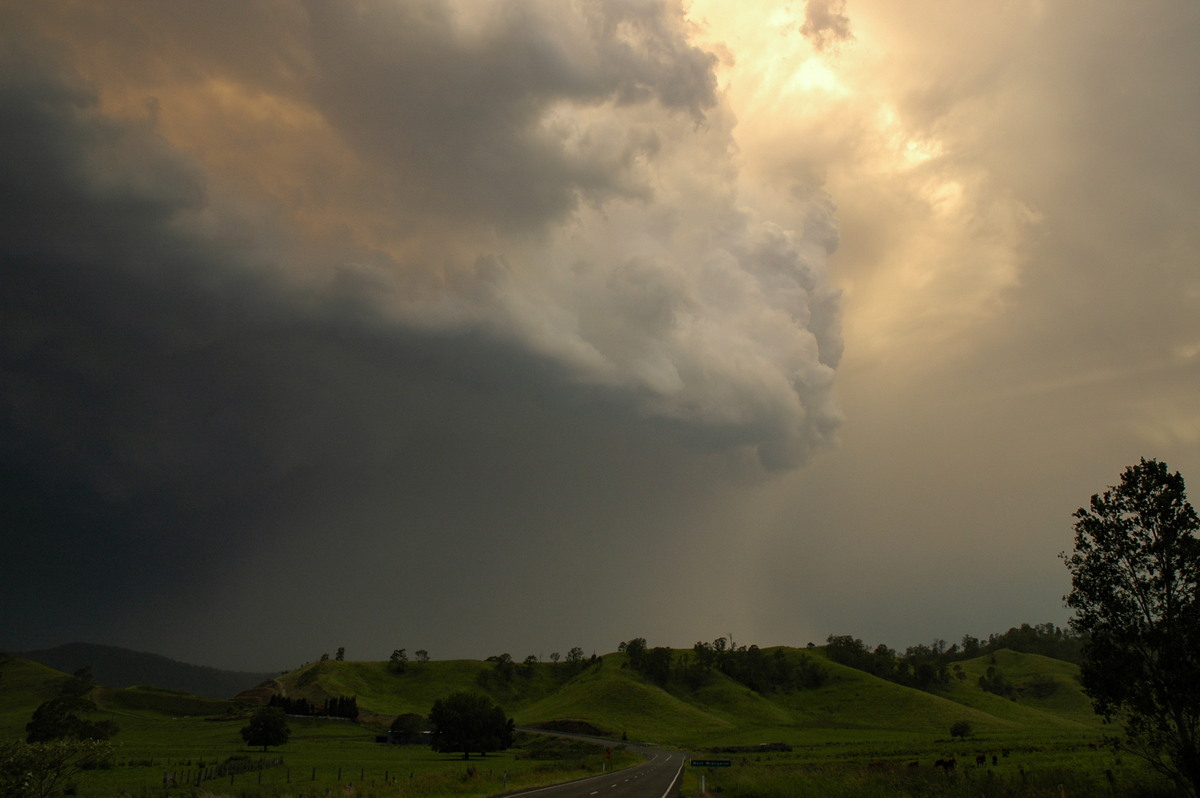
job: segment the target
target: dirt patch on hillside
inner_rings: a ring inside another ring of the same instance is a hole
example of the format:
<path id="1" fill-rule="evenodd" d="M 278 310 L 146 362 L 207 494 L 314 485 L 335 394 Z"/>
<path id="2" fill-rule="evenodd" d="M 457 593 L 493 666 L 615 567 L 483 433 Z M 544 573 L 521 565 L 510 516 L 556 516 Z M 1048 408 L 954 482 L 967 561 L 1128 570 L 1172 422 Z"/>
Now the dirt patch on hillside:
<path id="1" fill-rule="evenodd" d="M 235 696 L 233 700 L 237 702 L 262 706 L 266 706 L 274 695 L 287 695 L 282 683 L 275 679 L 271 679 L 254 688 L 243 691 Z"/>

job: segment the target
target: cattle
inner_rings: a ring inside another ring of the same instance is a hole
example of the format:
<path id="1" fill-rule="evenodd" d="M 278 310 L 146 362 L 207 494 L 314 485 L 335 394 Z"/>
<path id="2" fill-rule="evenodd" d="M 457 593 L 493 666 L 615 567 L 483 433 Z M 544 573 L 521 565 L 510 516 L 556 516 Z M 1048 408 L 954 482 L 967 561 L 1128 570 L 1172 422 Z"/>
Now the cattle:
<path id="1" fill-rule="evenodd" d="M 947 773 L 949 773 L 956 768 L 957 764 L 956 758 L 952 757 L 946 759 L 939 759 L 934 762 L 934 767 L 942 768 Z"/>
<path id="2" fill-rule="evenodd" d="M 975 758 L 975 762 L 976 766 L 985 766 L 987 762 L 987 758 L 985 754 L 977 754 Z"/>

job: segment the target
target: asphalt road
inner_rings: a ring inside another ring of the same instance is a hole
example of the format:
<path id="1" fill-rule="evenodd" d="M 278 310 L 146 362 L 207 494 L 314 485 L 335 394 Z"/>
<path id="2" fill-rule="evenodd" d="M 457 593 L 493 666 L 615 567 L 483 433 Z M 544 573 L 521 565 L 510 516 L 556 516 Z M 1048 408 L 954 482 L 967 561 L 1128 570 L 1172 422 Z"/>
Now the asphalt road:
<path id="1" fill-rule="evenodd" d="M 631 745 L 628 749 L 649 757 L 645 763 L 614 772 L 578 781 L 511 794 L 507 798 L 526 796 L 533 798 L 664 798 L 677 795 L 687 757 L 686 753 Z"/>

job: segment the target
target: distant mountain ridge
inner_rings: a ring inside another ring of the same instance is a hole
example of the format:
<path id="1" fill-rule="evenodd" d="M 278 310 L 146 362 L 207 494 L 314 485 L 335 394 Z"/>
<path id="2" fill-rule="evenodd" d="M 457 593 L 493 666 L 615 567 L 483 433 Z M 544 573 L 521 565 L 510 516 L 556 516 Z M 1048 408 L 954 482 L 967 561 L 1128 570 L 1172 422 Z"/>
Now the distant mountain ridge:
<path id="1" fill-rule="evenodd" d="M 13 656 L 34 661 L 69 674 L 82 667 L 90 667 L 96 683 L 108 687 L 127 687 L 135 685 L 147 685 L 170 690 L 182 690 L 198 697 L 228 699 L 277 675 L 270 673 L 230 671 L 180 662 L 163 656 L 111 646 L 87 643 L 71 643 L 51 648 L 25 652 L 8 652 Z"/>

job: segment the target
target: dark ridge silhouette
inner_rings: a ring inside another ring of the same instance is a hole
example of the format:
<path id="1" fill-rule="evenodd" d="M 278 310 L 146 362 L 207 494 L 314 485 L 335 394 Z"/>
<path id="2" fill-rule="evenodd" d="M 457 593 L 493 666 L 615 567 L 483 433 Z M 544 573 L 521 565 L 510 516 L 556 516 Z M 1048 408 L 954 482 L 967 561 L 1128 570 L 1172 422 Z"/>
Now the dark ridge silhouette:
<path id="1" fill-rule="evenodd" d="M 273 673 L 230 671 L 184 663 L 163 656 L 104 645 L 85 643 L 71 643 L 46 649 L 24 652 L 8 652 L 14 656 L 31 660 L 67 673 L 90 666 L 95 682 L 102 686 L 117 688 L 144 685 L 171 690 L 180 690 L 204 698 L 228 699 L 277 675 Z"/>

